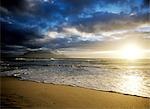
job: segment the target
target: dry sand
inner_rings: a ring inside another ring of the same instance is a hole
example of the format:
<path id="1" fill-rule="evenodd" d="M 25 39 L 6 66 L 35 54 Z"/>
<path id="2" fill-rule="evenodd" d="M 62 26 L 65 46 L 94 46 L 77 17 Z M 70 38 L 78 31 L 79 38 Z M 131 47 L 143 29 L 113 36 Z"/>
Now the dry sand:
<path id="1" fill-rule="evenodd" d="M 15 108 L 31 108 L 38 109 L 36 108 L 45 109 L 95 109 L 150 109 L 150 100 L 149 98 L 145 98 L 139 97 L 120 94 L 108 92 L 98 91 L 87 89 L 76 87 L 48 84 L 39 83 L 28 81 L 21 81 L 15 78 L 1 77 L 1 107 L 4 108 L 14 107 Z"/>

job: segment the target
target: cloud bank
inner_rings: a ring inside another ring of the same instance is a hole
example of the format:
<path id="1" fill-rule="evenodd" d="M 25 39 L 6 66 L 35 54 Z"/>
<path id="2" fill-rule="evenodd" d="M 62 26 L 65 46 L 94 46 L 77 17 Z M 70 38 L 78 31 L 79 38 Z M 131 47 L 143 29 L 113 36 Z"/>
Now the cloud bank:
<path id="1" fill-rule="evenodd" d="M 53 50 L 65 48 L 80 48 L 85 45 L 87 46 L 96 43 L 103 43 L 113 41 L 126 39 L 130 37 L 134 37 L 133 34 L 143 39 L 149 40 L 150 29 L 150 25 L 149 21 L 150 19 L 150 15 L 149 0 L 102 0 L 43 0 L 1 0 L 1 4 L 0 8 L 1 16 L 0 18 L 2 35 L 1 36 L 1 44 L 2 52 L 11 52 L 22 53 L 32 49 L 45 49 Z"/>

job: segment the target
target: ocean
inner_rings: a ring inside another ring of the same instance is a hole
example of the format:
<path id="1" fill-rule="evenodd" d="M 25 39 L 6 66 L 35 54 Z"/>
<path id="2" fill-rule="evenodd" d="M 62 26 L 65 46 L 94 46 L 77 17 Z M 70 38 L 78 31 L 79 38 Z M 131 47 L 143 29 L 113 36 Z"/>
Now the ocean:
<path id="1" fill-rule="evenodd" d="M 109 91 L 138 96 L 150 98 L 150 59 L 131 60 L 113 59 L 57 59 L 51 58 L 53 59 L 19 59 L 11 61 L 1 61 L 1 71 L 0 76 L 13 76 L 17 77 L 21 80 L 27 80 L 45 83 L 49 83 L 65 85 L 75 86 L 92 89 L 96 90 Z"/>

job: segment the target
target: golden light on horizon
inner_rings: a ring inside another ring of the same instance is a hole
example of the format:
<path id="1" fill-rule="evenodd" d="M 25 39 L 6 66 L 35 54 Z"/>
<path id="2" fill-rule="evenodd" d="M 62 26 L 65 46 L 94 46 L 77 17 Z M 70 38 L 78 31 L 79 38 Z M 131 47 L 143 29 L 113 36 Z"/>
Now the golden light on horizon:
<path id="1" fill-rule="evenodd" d="M 124 46 L 123 46 L 119 52 L 121 58 L 131 60 L 139 59 L 143 57 L 142 48 L 136 44 L 128 44 Z"/>

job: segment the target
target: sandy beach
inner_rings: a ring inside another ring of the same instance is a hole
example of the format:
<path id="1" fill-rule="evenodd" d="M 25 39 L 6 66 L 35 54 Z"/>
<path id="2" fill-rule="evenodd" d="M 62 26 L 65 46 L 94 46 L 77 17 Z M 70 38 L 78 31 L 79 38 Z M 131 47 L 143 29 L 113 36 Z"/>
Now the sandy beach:
<path id="1" fill-rule="evenodd" d="M 145 98 L 139 97 L 120 94 L 108 92 L 99 91 L 82 88 L 60 85 L 47 84 L 28 81 L 22 81 L 15 78 L 9 77 L 1 77 L 1 108 L 13 108 L 11 107 L 18 108 L 33 108 L 38 109 L 36 108 L 57 109 L 149 109 L 150 107 L 150 100 L 149 98 Z"/>

